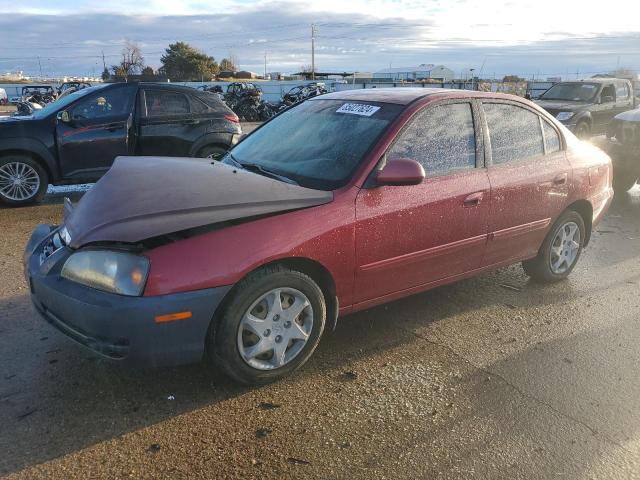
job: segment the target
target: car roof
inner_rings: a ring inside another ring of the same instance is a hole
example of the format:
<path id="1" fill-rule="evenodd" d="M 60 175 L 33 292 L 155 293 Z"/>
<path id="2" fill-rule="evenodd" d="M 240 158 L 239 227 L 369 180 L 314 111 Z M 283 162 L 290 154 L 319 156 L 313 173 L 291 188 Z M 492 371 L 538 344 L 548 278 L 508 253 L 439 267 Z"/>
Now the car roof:
<path id="1" fill-rule="evenodd" d="M 181 90 L 191 92 L 198 89 L 188 86 L 169 83 L 149 82 L 138 82 L 141 87 L 146 87 L 161 88 L 175 90 Z M 132 83 L 134 82 L 129 82 Z"/>
<path id="2" fill-rule="evenodd" d="M 401 105 L 407 105 L 418 99 L 437 94 L 458 93 L 466 93 L 473 97 L 477 92 L 473 91 L 453 89 L 433 88 L 401 87 L 393 88 L 375 88 L 347 90 L 329 93 L 308 100 L 323 100 L 327 99 L 336 100 L 369 101 L 384 103 L 391 103 Z"/>
<path id="3" fill-rule="evenodd" d="M 629 80 L 612 77 L 600 77 L 596 78 L 593 78 L 577 80 L 572 80 L 559 82 L 556 84 L 571 84 L 592 83 L 599 83 L 597 84 L 604 83 L 627 82 Z"/>

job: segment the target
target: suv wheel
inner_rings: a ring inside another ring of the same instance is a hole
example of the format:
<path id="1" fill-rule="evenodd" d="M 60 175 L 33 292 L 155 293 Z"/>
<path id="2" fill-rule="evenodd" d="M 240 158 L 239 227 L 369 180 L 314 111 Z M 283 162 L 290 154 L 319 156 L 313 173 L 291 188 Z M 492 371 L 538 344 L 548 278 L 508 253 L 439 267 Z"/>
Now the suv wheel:
<path id="1" fill-rule="evenodd" d="M 571 272 L 577 263 L 583 248 L 585 236 L 585 226 L 581 215 L 571 209 L 562 214 L 549 231 L 536 257 L 522 263 L 525 273 L 534 280 L 547 283 L 555 282 L 565 279 Z"/>
<path id="2" fill-rule="evenodd" d="M 323 293 L 317 284 L 305 274 L 282 267 L 270 267 L 253 273 L 234 288 L 235 292 L 210 329 L 207 341 L 207 349 L 216 364 L 230 377 L 241 383 L 253 385 L 264 384 L 278 379 L 292 372 L 304 364 L 314 351 L 323 332 L 326 319 L 326 307 Z"/>
<path id="3" fill-rule="evenodd" d="M 590 140 L 591 136 L 591 128 L 589 124 L 585 121 L 580 121 L 576 126 L 575 130 L 575 134 L 579 139 L 584 140 Z"/>
<path id="4" fill-rule="evenodd" d="M 7 156 L 0 159 L 0 202 L 10 206 L 21 206 L 35 203 L 41 200 L 47 191 L 48 183 L 48 175 L 42 166 L 30 157 L 22 156 Z"/>
<path id="5" fill-rule="evenodd" d="M 229 150 L 225 148 L 217 145 L 209 145 L 211 146 L 206 146 L 199 152 L 198 156 L 202 158 L 209 158 L 213 160 L 219 160 Z"/>

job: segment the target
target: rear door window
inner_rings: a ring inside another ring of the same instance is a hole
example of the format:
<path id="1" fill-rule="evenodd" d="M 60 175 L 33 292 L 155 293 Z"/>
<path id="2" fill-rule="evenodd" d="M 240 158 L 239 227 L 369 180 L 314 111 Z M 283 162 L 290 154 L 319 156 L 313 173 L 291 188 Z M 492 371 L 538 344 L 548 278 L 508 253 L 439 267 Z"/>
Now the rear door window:
<path id="1" fill-rule="evenodd" d="M 606 103 L 615 102 L 616 98 L 616 90 L 613 84 L 610 84 L 603 87 L 600 97 L 602 103 Z"/>
<path id="2" fill-rule="evenodd" d="M 146 90 L 145 93 L 147 117 L 172 116 L 176 116 L 190 113 L 190 107 L 187 95 L 177 92 L 150 90 Z"/>
<path id="3" fill-rule="evenodd" d="M 491 146 L 492 164 L 502 164 L 510 162 L 530 159 L 544 155 L 544 144 L 540 120 L 537 114 L 527 109 L 512 104 L 496 103 L 483 103 Z"/>
<path id="4" fill-rule="evenodd" d="M 428 107 L 417 115 L 403 131 L 389 151 L 386 158 L 408 158 L 416 160 L 422 164 L 428 176 L 434 176 L 476 167 L 476 146 L 472 107 L 470 103 L 459 103 L 439 105 Z"/>

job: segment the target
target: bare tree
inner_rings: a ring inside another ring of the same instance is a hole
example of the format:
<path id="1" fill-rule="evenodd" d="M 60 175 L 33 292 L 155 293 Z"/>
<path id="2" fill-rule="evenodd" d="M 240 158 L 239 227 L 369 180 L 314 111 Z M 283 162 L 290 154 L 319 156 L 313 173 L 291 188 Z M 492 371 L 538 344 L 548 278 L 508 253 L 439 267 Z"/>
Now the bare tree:
<path id="1" fill-rule="evenodd" d="M 127 40 L 122 51 L 122 59 L 119 65 L 112 66 L 112 69 L 115 75 L 122 77 L 127 80 L 130 75 L 140 73 L 144 68 L 144 59 L 139 45 L 131 41 Z"/>

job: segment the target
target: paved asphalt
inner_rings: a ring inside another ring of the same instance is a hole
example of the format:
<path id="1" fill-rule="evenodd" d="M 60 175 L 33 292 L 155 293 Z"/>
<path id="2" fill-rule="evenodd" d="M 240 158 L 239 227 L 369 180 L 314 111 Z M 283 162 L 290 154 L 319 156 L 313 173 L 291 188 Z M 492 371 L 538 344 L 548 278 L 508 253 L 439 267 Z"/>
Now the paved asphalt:
<path id="1" fill-rule="evenodd" d="M 88 354 L 38 318 L 30 304 L 20 262 L 23 245 L 36 223 L 60 221 L 61 197 L 53 196 L 46 205 L 0 211 L 0 477 L 29 479 L 46 478 L 244 478 L 400 479 L 425 478 L 531 479 L 640 478 L 640 188 L 632 194 L 618 192 L 614 205 L 568 281 L 551 286 L 532 285 L 517 265 L 344 318 L 335 332 L 327 335 L 305 369 L 284 381 L 257 389 L 238 387 L 204 365 L 155 370 L 130 370 Z"/>

